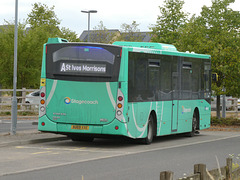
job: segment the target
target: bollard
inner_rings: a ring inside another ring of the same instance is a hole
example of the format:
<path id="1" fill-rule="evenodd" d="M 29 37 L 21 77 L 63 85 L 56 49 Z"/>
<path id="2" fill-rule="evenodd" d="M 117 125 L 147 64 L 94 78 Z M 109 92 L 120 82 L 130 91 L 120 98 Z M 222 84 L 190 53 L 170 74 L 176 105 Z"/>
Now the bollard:
<path id="1" fill-rule="evenodd" d="M 195 164 L 194 167 L 194 174 L 195 174 L 199 173 L 200 175 L 200 180 L 206 180 L 207 177 L 206 166 L 205 164 Z"/>
<path id="2" fill-rule="evenodd" d="M 231 180 L 232 178 L 232 158 L 227 158 L 226 161 L 227 166 L 226 167 L 226 180 Z"/>
<path id="3" fill-rule="evenodd" d="M 175 174 L 171 171 L 164 171 L 160 173 L 160 180 L 173 180 L 173 174 Z"/>

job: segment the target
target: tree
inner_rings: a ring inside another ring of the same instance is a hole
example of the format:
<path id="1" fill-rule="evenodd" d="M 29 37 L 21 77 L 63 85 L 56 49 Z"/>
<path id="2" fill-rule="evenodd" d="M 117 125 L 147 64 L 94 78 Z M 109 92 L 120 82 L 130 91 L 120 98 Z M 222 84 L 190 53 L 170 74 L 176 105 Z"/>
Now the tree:
<path id="1" fill-rule="evenodd" d="M 44 4 L 38 3 L 34 3 L 33 6 L 33 8 L 30 14 L 28 14 L 28 16 L 27 20 L 29 24 L 30 24 L 33 29 L 37 27 L 39 27 L 43 25 L 50 27 L 53 27 L 55 31 L 57 29 L 60 23 L 60 22 L 56 15 L 54 11 L 54 6 L 50 8 L 48 8 L 48 6 Z"/>
<path id="2" fill-rule="evenodd" d="M 41 73 L 42 55 L 43 44 L 46 43 L 49 37 L 60 37 L 70 39 L 70 41 L 79 41 L 75 32 L 73 32 L 66 28 L 62 28 L 60 31 L 58 26 L 60 22 L 53 11 L 54 7 L 49 8 L 45 5 L 35 3 L 33 6 L 33 9 L 28 18 L 26 22 L 20 23 L 18 25 L 18 56 L 17 87 L 20 88 L 24 87 L 29 88 L 39 88 L 40 76 Z M 13 83 L 13 70 L 14 32 L 14 23 L 6 22 L 5 21 L 6 25 L 2 26 L 0 30 L 0 47 L 1 51 L 0 56 L 0 82 L 3 88 L 11 88 Z M 30 24 L 30 28 L 26 28 L 28 22 Z"/>
<path id="3" fill-rule="evenodd" d="M 124 23 L 121 25 L 121 35 L 116 39 L 119 41 L 134 41 L 139 42 L 137 41 L 142 41 L 142 37 L 140 31 L 141 30 L 137 27 L 140 25 L 135 22 L 137 21 L 133 21 L 132 24 L 128 24 Z"/>
<path id="4" fill-rule="evenodd" d="M 28 15 L 27 21 L 30 25 L 30 31 L 40 32 L 40 34 L 38 37 L 39 41 L 41 38 L 42 44 L 46 42 L 48 38 L 53 37 L 59 37 L 67 39 L 70 41 L 79 41 L 79 40 L 76 33 L 67 28 L 63 27 L 61 29 L 59 28 L 60 22 L 60 21 L 57 17 L 54 11 L 54 6 L 49 8 L 47 5 L 39 3 L 34 3 L 32 11 Z"/>
<path id="5" fill-rule="evenodd" d="M 0 47 L 1 51 L 0 56 L 0 83 L 4 89 L 5 88 L 8 87 L 9 84 L 12 88 L 13 80 L 13 71 L 14 47 L 14 26 L 8 22 L 6 20 L 6 25 L 1 27 L 0 30 Z M 18 36 L 22 35 L 20 34 L 22 33 L 18 33 Z"/>
<path id="6" fill-rule="evenodd" d="M 184 4 L 184 0 L 165 0 L 164 3 L 163 7 L 159 7 L 161 15 L 159 16 L 158 16 L 156 25 L 155 25 L 151 28 L 153 36 L 152 41 L 154 42 L 158 42 L 171 44 L 175 44 L 178 40 L 180 35 L 179 34 L 179 29 L 188 21 L 187 16 L 188 18 L 188 14 L 184 13 L 182 10 Z"/>
<path id="7" fill-rule="evenodd" d="M 61 30 L 60 35 L 59 33 L 59 37 L 66 39 L 70 42 L 80 42 L 80 40 L 77 36 L 76 32 L 71 31 L 69 28 L 62 27 Z"/>
<path id="8" fill-rule="evenodd" d="M 95 26 L 93 31 L 91 31 L 90 36 L 90 40 L 91 42 L 104 43 L 110 43 L 115 35 L 116 35 L 115 33 L 111 33 L 103 24 L 103 21 L 100 21 L 99 25 Z"/>
<path id="9" fill-rule="evenodd" d="M 212 72 L 218 73 L 219 79 L 217 82 L 212 84 L 212 89 L 218 97 L 217 106 L 218 117 L 220 117 L 220 102 L 219 102 L 221 94 L 226 94 L 237 97 L 240 97 L 240 91 L 239 87 L 240 81 L 239 75 L 240 77 L 240 30 L 240 11 L 234 11 L 228 6 L 235 1 L 233 0 L 213 0 L 211 8 L 204 6 L 202 9 L 201 15 L 198 17 L 193 16 L 190 21 L 181 29 L 181 35 L 179 40 L 176 45 L 178 49 L 184 51 L 188 50 L 204 54 L 210 54 L 212 61 Z M 226 89 L 226 93 L 222 91 L 223 87 L 227 88 Z"/>

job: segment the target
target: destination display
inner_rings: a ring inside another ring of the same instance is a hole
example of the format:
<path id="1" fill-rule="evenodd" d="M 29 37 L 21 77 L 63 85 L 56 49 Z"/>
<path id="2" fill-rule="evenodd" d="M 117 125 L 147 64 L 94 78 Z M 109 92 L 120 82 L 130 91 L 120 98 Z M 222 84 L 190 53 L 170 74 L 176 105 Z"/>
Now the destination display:
<path id="1" fill-rule="evenodd" d="M 106 72 L 106 65 L 104 64 L 93 64 L 77 63 L 60 63 L 60 72 L 63 73 L 70 73 L 68 72 L 75 73 L 96 73 L 105 74 Z"/>

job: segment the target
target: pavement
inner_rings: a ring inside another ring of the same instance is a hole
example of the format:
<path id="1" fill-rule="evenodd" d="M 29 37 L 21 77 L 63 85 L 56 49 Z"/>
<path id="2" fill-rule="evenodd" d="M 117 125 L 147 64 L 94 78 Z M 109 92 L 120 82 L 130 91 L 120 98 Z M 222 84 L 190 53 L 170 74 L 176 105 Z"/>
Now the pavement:
<path id="1" fill-rule="evenodd" d="M 26 130 L 24 131 L 20 131 L 15 134 L 17 135 L 12 135 L 9 133 L 0 133 L 0 149 L 1 147 L 12 146 L 16 146 L 29 144 L 33 144 L 47 142 L 58 141 L 70 139 L 67 136 L 58 134 L 49 133 L 41 132 L 37 130 Z"/>
<path id="2" fill-rule="evenodd" d="M 41 132 L 36 129 L 26 130 L 18 130 L 17 128 L 17 132 L 16 135 L 12 135 L 9 133 L 0 132 L 0 149 L 1 147 L 12 146 L 16 146 L 29 144 L 33 144 L 47 142 L 64 140 L 68 139 L 67 136 L 58 134 L 48 133 Z M 26 121 L 31 120 L 37 120 L 38 117 L 36 116 L 18 116 L 18 120 Z M 11 120 L 11 116 L 0 116 L 0 123 L 3 121 Z M 32 125 L 37 125 L 37 122 L 33 122 Z"/>

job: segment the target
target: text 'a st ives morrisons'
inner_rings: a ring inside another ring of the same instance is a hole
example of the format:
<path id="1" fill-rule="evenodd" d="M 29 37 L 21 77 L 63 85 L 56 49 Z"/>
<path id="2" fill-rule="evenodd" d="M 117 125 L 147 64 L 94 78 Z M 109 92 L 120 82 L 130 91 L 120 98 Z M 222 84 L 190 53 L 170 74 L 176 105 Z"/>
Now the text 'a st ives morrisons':
<path id="1" fill-rule="evenodd" d="M 81 72 L 85 73 L 83 72 L 90 73 L 106 73 L 106 65 L 100 64 L 84 64 L 68 63 L 61 63 L 60 72 Z"/>

